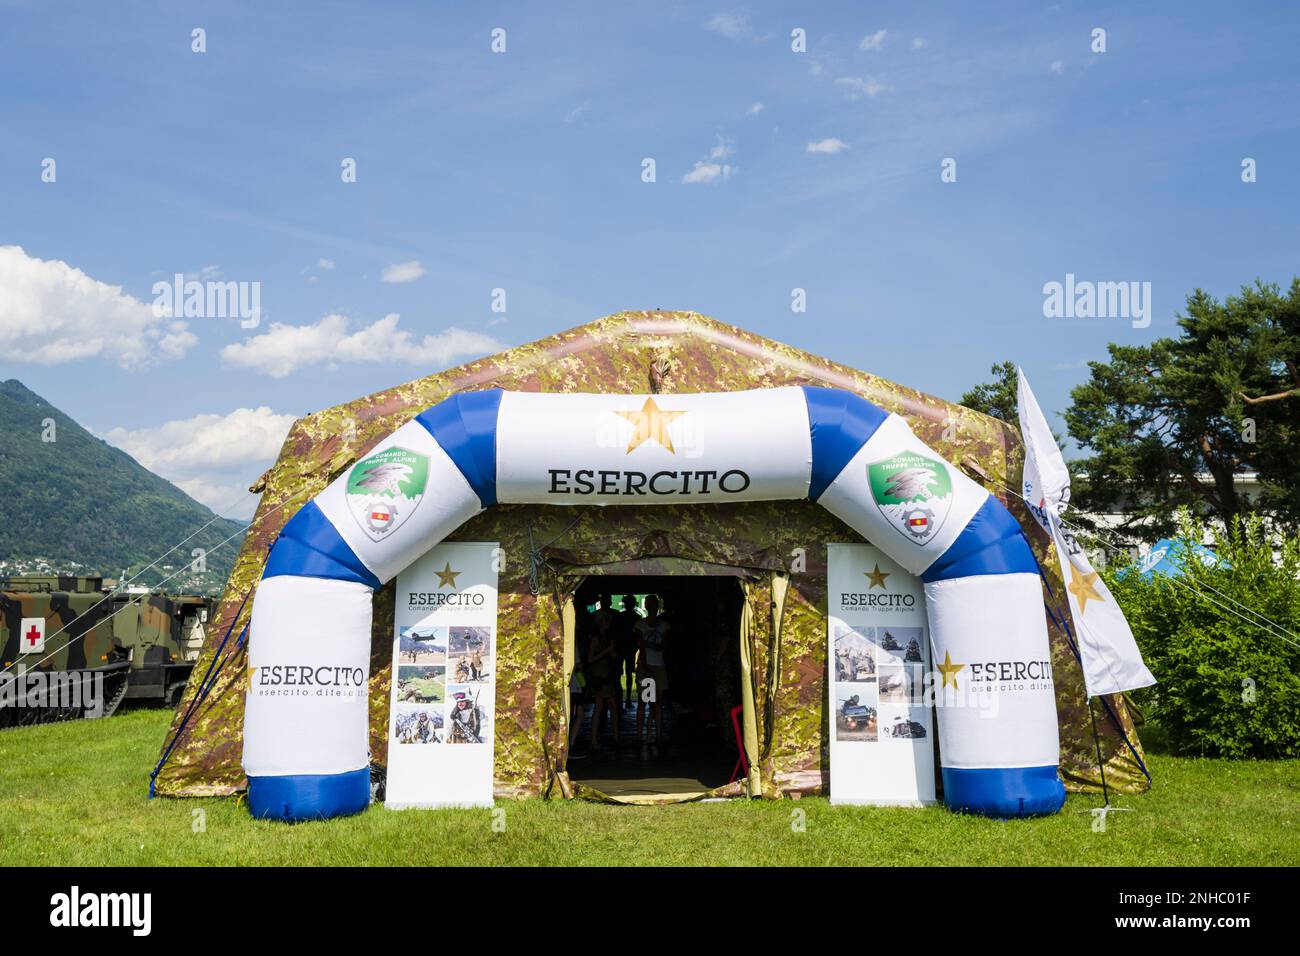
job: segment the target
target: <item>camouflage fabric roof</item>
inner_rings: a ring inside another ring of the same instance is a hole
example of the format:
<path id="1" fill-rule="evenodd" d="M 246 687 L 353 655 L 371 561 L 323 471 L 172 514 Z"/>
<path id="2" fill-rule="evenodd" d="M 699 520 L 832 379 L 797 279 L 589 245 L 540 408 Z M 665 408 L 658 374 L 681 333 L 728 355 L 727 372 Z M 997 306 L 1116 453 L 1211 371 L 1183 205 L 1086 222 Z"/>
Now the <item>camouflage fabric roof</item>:
<path id="1" fill-rule="evenodd" d="M 1023 456 L 1016 429 L 992 418 L 697 314 L 655 311 L 619 313 L 559 334 L 303 417 L 291 429 L 276 463 L 252 487 L 263 495 L 234 567 L 194 673 L 204 675 L 228 629 L 231 633 L 211 693 L 197 708 L 157 781 L 157 793 L 174 796 L 232 794 L 246 786 L 240 767 L 245 662 L 243 650 L 230 651 L 250 612 L 243 602 L 260 577 L 269 546 L 291 515 L 395 428 L 452 393 L 496 387 L 519 391 L 644 393 L 725 391 L 807 384 L 844 388 L 906 418 L 917 435 L 1004 501 L 1025 527 L 1054 592 L 1062 594 L 1048 540 L 1007 487 L 1018 487 Z M 562 650 L 559 605 L 574 575 L 551 572 L 551 559 L 566 566 L 671 558 L 773 571 L 783 568 L 793 547 L 804 546 L 810 559 L 804 575 L 794 575 L 778 644 L 756 648 L 757 700 L 761 702 L 763 796 L 822 791 L 826 785 L 825 620 L 824 543 L 862 539 L 809 502 L 645 508 L 499 507 L 471 520 L 452 539 L 500 541 L 508 559 L 500 580 L 498 713 L 495 744 L 498 795 L 572 793 L 559 761 L 564 746 Z M 1100 780 L 1081 674 L 1063 634 L 1053 626 L 1051 633 L 1062 741 L 1062 771 L 1070 788 L 1094 789 Z M 391 584 L 376 594 L 371 663 L 371 745 L 373 760 L 384 763 L 394 594 Z M 1109 784 L 1121 790 L 1145 785 L 1133 754 L 1103 713 L 1098 722 Z M 1109 703 L 1133 744 L 1139 746 L 1124 700 Z M 198 681 L 192 681 L 168 734 L 169 740 L 190 706 Z"/>

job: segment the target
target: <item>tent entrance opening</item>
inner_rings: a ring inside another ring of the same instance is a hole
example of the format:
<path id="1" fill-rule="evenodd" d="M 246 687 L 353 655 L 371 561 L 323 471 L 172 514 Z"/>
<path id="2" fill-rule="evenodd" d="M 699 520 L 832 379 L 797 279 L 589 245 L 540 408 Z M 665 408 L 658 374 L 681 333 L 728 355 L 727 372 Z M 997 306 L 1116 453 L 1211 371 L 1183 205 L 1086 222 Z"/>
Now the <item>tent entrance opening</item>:
<path id="1" fill-rule="evenodd" d="M 743 595 L 739 581 L 733 577 L 628 575 L 587 577 L 575 594 L 574 673 L 571 682 L 571 733 L 567 766 L 570 779 L 612 797 L 647 797 L 702 793 L 729 783 L 739 753 L 731 710 L 741 704 L 741 642 Z"/>

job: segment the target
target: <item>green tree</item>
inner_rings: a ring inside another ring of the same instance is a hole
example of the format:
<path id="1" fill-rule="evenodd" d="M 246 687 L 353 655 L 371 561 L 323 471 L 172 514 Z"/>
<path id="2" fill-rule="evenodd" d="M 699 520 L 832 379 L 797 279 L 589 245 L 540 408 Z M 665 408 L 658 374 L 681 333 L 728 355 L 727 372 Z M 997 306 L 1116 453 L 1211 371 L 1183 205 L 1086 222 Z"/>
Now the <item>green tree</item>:
<path id="1" fill-rule="evenodd" d="M 990 370 L 993 381 L 975 385 L 964 393 L 959 400 L 960 405 L 1001 420 L 1019 429 L 1018 400 L 1018 379 L 1016 363 L 1005 361 L 993 365 Z M 1057 445 L 1063 447 L 1062 435 L 1052 428 L 1052 433 Z"/>
<path id="2" fill-rule="evenodd" d="M 1287 293 L 1259 281 L 1221 302 L 1199 289 L 1187 297 L 1186 313 L 1177 317 L 1181 335 L 1138 346 L 1109 345 L 1109 362 L 1089 362 L 1091 379 L 1072 390 L 1072 405 L 1065 415 L 1069 431 L 1086 455 L 1074 464 L 1088 479 L 1075 489 L 1074 501 L 1085 511 L 1126 511 L 1129 525 L 1143 521 L 1143 537 L 1174 530 L 1174 509 L 1184 505 L 1232 524 L 1253 508 L 1237 480 L 1243 472 L 1255 471 L 1263 491 L 1258 507 L 1291 524 L 1300 516 L 1300 444 L 1300 278 L 1296 278 Z"/>
<path id="3" fill-rule="evenodd" d="M 1131 627 L 1140 651 L 1158 683 L 1133 692 L 1133 698 L 1164 735 L 1169 748 L 1176 754 L 1239 758 L 1294 758 L 1300 755 L 1300 647 L 1291 636 L 1300 631 L 1300 534 L 1265 536 L 1258 514 L 1222 531 L 1188 518 L 1185 511 L 1179 515 L 1179 537 L 1208 541 L 1220 560 L 1210 567 L 1190 555 L 1182 555 L 1183 574 L 1175 580 L 1159 574 L 1146 578 L 1130 566 L 1102 572 Z"/>
<path id="4" fill-rule="evenodd" d="M 1004 361 L 993 365 L 990 370 L 994 381 L 975 385 L 964 393 L 959 400 L 960 405 L 993 417 L 1014 425 L 1018 424 L 1017 401 L 1017 367 L 1014 362 Z"/>

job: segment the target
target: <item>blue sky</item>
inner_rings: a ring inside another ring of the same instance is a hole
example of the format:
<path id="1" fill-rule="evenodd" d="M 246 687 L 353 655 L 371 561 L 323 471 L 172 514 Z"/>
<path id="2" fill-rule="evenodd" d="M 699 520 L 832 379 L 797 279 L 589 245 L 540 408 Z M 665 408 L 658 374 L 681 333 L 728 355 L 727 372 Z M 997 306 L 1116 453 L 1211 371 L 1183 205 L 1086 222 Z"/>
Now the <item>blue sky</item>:
<path id="1" fill-rule="evenodd" d="M 230 501 L 269 463 L 291 417 L 627 308 L 691 309 L 954 400 L 1002 358 L 1022 363 L 1051 419 L 1109 341 L 1135 343 L 1171 333 L 1186 294 L 1197 285 L 1221 296 L 1258 277 L 1286 284 L 1300 269 L 1300 62 L 1295 55 L 1300 9 L 1288 4 L 1097 4 L 821 3 L 794 14 L 777 5 L 426 4 L 0 3 L 0 246 L 22 247 L 0 258 L 0 368 L 214 507 Z M 261 284 L 262 323 L 248 330 L 233 319 L 152 317 L 153 284 L 175 274 Z M 1151 282 L 1153 320 L 1044 318 L 1043 284 L 1078 279 Z M 807 313 L 791 313 L 791 289 L 806 289 Z M 340 181 L 343 158 L 357 160 L 357 182 Z M 1242 183 L 1242 158 L 1256 160 L 1258 181 Z M 206 30 L 207 53 L 191 52 L 193 28 Z M 791 51 L 793 28 L 806 30 L 807 53 Z M 1093 28 L 1106 30 L 1106 53 L 1091 52 Z M 491 312 L 494 288 L 506 289 L 507 312 Z M 505 29 L 506 52 L 491 52 L 491 30 Z M 957 181 L 941 182 L 941 162 L 956 159 Z M 56 182 L 42 182 L 43 159 L 56 160 Z M 645 157 L 656 160 L 656 182 L 641 181 Z"/>

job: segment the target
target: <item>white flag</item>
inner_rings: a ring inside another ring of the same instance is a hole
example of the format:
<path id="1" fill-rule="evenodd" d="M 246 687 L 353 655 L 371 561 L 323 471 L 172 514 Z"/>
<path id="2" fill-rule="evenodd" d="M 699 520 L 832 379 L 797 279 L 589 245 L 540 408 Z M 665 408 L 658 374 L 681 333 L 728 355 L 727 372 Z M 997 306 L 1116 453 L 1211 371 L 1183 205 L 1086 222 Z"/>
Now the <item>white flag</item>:
<path id="1" fill-rule="evenodd" d="M 1035 516 L 1052 535 L 1059 562 L 1089 696 L 1099 696 L 1152 685 L 1157 682 L 1144 663 L 1124 615 L 1078 542 L 1061 524 L 1060 516 L 1069 502 L 1070 478 L 1062 454 L 1022 371 L 1018 372 L 1018 412 L 1025 449 L 1024 496 Z"/>
<path id="2" fill-rule="evenodd" d="M 1018 389 L 1017 396 L 1019 421 L 1026 452 L 1021 492 L 1031 511 L 1045 530 L 1051 531 L 1048 515 L 1050 511 L 1060 517 L 1067 508 L 1070 495 L 1070 475 L 1052 432 L 1021 369 L 1017 369 L 1018 375 Z"/>

